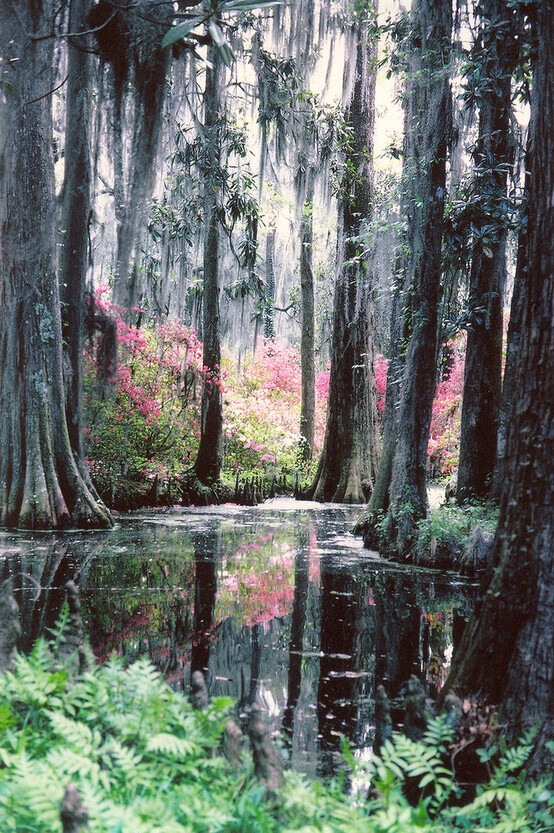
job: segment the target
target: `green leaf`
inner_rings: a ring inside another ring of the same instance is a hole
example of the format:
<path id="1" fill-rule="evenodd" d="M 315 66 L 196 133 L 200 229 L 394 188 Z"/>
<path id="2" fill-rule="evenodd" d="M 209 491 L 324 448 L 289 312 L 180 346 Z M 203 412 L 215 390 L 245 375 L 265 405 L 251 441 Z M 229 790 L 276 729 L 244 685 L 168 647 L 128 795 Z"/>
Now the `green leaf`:
<path id="1" fill-rule="evenodd" d="M 167 32 L 162 41 L 162 49 L 170 45 L 185 37 L 195 28 L 204 22 L 204 18 L 201 16 L 196 16 L 186 22 L 180 23 L 175 26 Z"/>
<path id="2" fill-rule="evenodd" d="M 159 733 L 149 737 L 145 748 L 149 751 L 164 753 L 174 758 L 183 759 L 190 755 L 194 750 L 193 745 L 187 740 L 168 733 Z"/>
<path id="3" fill-rule="evenodd" d="M 228 0 L 228 2 L 223 2 L 220 6 L 221 11 L 231 12 L 232 11 L 239 12 L 249 11 L 258 9 L 267 8 L 277 5 L 282 5 L 285 0 L 261 0 L 260 2 L 256 2 L 256 0 Z"/>
<path id="4" fill-rule="evenodd" d="M 208 22 L 208 30 L 214 44 L 217 48 L 223 61 L 228 68 L 235 59 L 234 54 L 218 24 L 212 18 Z"/>

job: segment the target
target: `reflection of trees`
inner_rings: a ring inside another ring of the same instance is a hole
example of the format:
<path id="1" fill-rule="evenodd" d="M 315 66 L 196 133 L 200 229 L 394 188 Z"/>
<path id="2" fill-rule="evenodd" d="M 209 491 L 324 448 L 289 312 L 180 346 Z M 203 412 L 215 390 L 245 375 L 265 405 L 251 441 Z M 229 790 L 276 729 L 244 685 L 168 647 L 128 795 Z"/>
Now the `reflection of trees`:
<path id="1" fill-rule="evenodd" d="M 360 601 L 361 584 L 348 568 L 344 569 L 336 568 L 329 557 L 323 556 L 321 560 L 321 610 L 320 643 L 321 653 L 317 708 L 321 757 L 320 768 L 322 775 L 331 775 L 336 767 L 336 754 L 340 747 L 340 736 L 344 735 L 348 740 L 355 741 L 358 717 L 357 701 L 361 692 L 360 682 L 363 678 L 361 660 L 362 611 Z"/>
<path id="2" fill-rule="evenodd" d="M 288 686 L 287 702 L 283 717 L 282 728 L 292 745 L 294 713 L 300 694 L 302 673 L 303 649 L 303 640 L 306 617 L 306 613 L 308 590 L 308 575 L 309 553 L 307 546 L 307 530 L 301 529 L 298 548 L 295 555 L 294 586 L 293 608 L 292 612 L 289 645 Z"/>
<path id="3" fill-rule="evenodd" d="M 22 540 L 21 544 L 2 552 L 2 559 L 0 569 L 0 582 L 8 578 L 12 578 L 14 596 L 19 606 L 22 632 L 18 647 L 23 651 L 29 651 L 36 640 L 46 630 L 54 626 L 59 616 L 66 597 L 66 583 L 71 579 L 78 583 L 80 571 L 84 555 L 79 545 L 69 546 L 62 537 L 49 535 L 35 535 L 32 540 Z"/>
<path id="4" fill-rule="evenodd" d="M 172 685 L 181 686 L 192 627 L 192 591 L 194 579 L 194 565 L 189 537 L 180 530 L 137 524 L 121 527 L 93 547 L 91 559 L 81 575 L 81 593 L 83 605 L 83 616 L 94 652 L 101 659 L 107 658 L 112 652 L 117 652 L 129 662 L 141 655 L 147 655 L 162 672 Z"/>
<path id="5" fill-rule="evenodd" d="M 403 684 L 415 673 L 419 678 L 422 672 L 420 652 L 420 609 L 418 605 L 414 580 L 415 576 L 411 576 L 408 580 L 404 574 L 380 572 L 376 574 L 373 583 L 373 597 L 376 615 L 375 650 L 375 689 L 382 683 L 390 697 L 397 697 Z"/>
<path id="6" fill-rule="evenodd" d="M 217 529 L 196 533 L 192 535 L 195 563 L 194 602 L 194 610 L 193 631 L 191 655 L 191 674 L 198 669 L 206 677 L 208 670 L 210 648 L 211 630 L 213 625 L 217 586 L 217 579 L 216 572 L 219 534 Z"/>

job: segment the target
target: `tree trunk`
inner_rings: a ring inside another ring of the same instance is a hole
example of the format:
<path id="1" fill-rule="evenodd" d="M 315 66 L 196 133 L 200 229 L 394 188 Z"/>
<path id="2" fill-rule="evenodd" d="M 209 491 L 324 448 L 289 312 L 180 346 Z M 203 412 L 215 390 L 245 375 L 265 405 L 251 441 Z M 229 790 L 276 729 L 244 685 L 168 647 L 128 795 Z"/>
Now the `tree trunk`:
<path id="1" fill-rule="evenodd" d="M 312 458 L 314 437 L 315 411 L 315 324 L 314 301 L 314 281 L 312 261 L 313 231 L 314 171 L 312 166 L 308 164 L 306 194 L 302 213 L 300 233 L 300 277 L 302 320 L 301 335 L 301 382 L 300 451 L 301 459 L 306 463 Z"/>
<path id="2" fill-rule="evenodd" d="M 161 48 L 163 24 L 169 24 L 169 18 L 163 4 L 145 2 L 142 10 L 130 7 L 122 11 L 129 34 L 130 45 L 124 58 L 128 63 L 132 83 L 134 114 L 130 168 L 127 179 L 129 184 L 128 195 L 124 196 L 122 162 L 117 152 L 115 162 L 116 195 L 123 201 L 121 205 L 116 205 L 116 215 L 120 217 L 117 232 L 117 249 L 113 293 L 114 302 L 130 311 L 140 300 L 140 288 L 137 283 L 139 239 L 155 184 L 155 164 L 159 149 L 163 120 L 163 107 L 171 50 Z M 116 112 L 115 128 L 123 128 L 121 121 L 125 96 L 120 100 L 121 94 L 116 84 L 114 105 Z M 119 142 L 115 135 L 114 139 L 116 150 Z"/>
<path id="3" fill-rule="evenodd" d="M 533 8 L 537 45 L 532 102 L 533 121 L 526 256 L 517 259 L 523 274 L 523 324 L 517 366 L 517 379 L 509 424 L 506 474 L 493 552 L 496 568 L 491 585 L 468 625 L 442 694 L 453 688 L 467 694 L 477 694 L 491 703 L 501 703 L 501 720 L 506 720 L 511 737 L 538 721 L 541 726 L 540 747 L 544 753 L 544 742 L 554 739 L 554 499 L 552 464 L 553 411 L 554 395 L 552 304 L 554 296 L 554 208 L 551 200 L 554 189 L 554 0 L 546 0 Z"/>
<path id="4" fill-rule="evenodd" d="M 219 294 L 219 188 L 218 183 L 219 153 L 219 128 L 222 73 L 222 64 L 219 52 L 215 46 L 210 46 L 206 69 L 206 83 L 204 95 L 204 131 L 208 163 L 205 175 L 204 214 L 207 231 L 204 246 L 203 301 L 203 356 L 204 382 L 202 398 L 201 435 L 195 466 L 195 472 L 200 481 L 206 485 L 214 485 L 219 479 L 222 462 L 223 421 L 221 389 L 220 385 L 221 365 Z"/>
<path id="5" fill-rule="evenodd" d="M 274 308 L 275 302 L 275 253 L 276 229 L 274 225 L 269 224 L 267 229 L 266 240 L 265 268 L 266 278 L 266 287 L 264 303 L 264 334 L 267 339 L 275 339 L 275 312 Z"/>
<path id="6" fill-rule="evenodd" d="M 72 454 L 66 418 L 62 371 L 62 342 L 59 288 L 55 268 L 55 218 L 52 140 L 51 93 L 53 86 L 53 40 L 30 38 L 49 30 L 53 24 L 51 3 L 36 3 L 2 4 L 0 14 L 0 53 L 4 57 L 3 72 L 6 76 L 0 134 L 0 191 L 1 247 L 0 302 L 3 310 L 0 322 L 0 391 L 5 413 L 0 424 L 0 524 L 8 527 L 55 528 L 71 525 L 83 527 L 110 527 L 110 513 L 91 495 L 78 470 Z"/>
<path id="7" fill-rule="evenodd" d="M 329 398 L 324 445 L 315 480 L 308 493 L 314 500 L 353 503 L 362 503 L 367 499 L 367 490 L 372 488 L 378 465 L 377 424 L 373 335 L 373 311 L 372 290 L 363 237 L 372 212 L 374 103 L 375 99 L 375 66 L 376 42 L 369 32 L 368 15 L 376 12 L 376 4 L 369 3 L 352 29 L 352 49 L 355 59 L 353 88 L 345 119 L 352 130 L 351 144 L 347 152 L 346 173 L 341 187 L 337 241 L 337 266 L 335 286 Z"/>
<path id="8" fill-rule="evenodd" d="M 68 367 L 66 387 L 66 411 L 70 443 L 79 465 L 83 463 L 82 416 L 83 349 L 86 278 L 88 263 L 88 229 L 91 210 L 90 197 L 90 154 L 89 133 L 90 105 L 89 70 L 90 58 L 82 42 L 69 40 L 68 45 L 68 56 L 66 104 L 66 128 L 64 152 L 65 172 L 61 226 L 60 275 L 64 344 Z M 74 33 L 85 29 L 91 0 L 71 0 L 68 29 Z"/>
<path id="9" fill-rule="evenodd" d="M 432 405 L 436 383 L 437 328 L 441 270 L 441 252 L 446 171 L 446 159 L 451 120 L 451 107 L 448 71 L 451 39 L 452 12 L 450 0 L 416 0 L 412 7 L 414 44 L 410 56 L 405 166 L 409 167 L 405 181 L 408 187 L 407 202 L 408 249 L 407 278 L 411 299 L 411 333 L 407 351 L 399 414 L 399 430 L 392 472 L 388 518 L 389 549 L 397 555 L 405 555 L 414 542 L 417 521 L 425 516 L 427 511 L 426 476 L 428 440 Z"/>
<path id="10" fill-rule="evenodd" d="M 383 441 L 378 470 L 368 507 L 368 519 L 378 519 L 380 515 L 388 510 L 390 485 L 398 430 L 398 412 L 405 361 L 404 346 L 406 339 L 406 317 L 403 310 L 405 298 L 401 274 L 396 276 L 393 292 L 391 315 L 389 366 L 388 364 L 383 432 Z"/>
<path id="11" fill-rule="evenodd" d="M 506 267 L 507 213 L 507 169 L 512 157 L 510 135 L 511 95 L 511 77 L 514 66 L 514 15 L 501 0 L 482 0 L 475 11 L 480 17 L 480 31 L 475 58 L 478 62 L 484 81 L 480 99 L 479 136 L 474 152 L 476 176 L 475 185 L 475 237 L 470 274 L 469 297 L 470 325 L 468 329 L 461 417 L 461 432 L 457 490 L 457 500 L 461 503 L 473 498 L 484 499 L 489 495 L 497 448 L 497 436 L 501 395 L 502 355 L 502 304 Z"/>
<path id="12" fill-rule="evenodd" d="M 523 314 L 523 306 L 525 290 L 525 277 L 527 270 L 527 228 L 525 221 L 520 226 L 516 267 L 508 327 L 506 354 L 499 417 L 495 466 L 493 474 L 492 499 L 499 503 L 507 473 L 508 459 L 508 450 L 507 445 L 510 423 L 511 405 L 514 399 L 518 382 L 518 359 L 524 323 Z M 530 145 L 526 151 L 525 195 L 529 193 L 529 173 L 531 158 Z"/>

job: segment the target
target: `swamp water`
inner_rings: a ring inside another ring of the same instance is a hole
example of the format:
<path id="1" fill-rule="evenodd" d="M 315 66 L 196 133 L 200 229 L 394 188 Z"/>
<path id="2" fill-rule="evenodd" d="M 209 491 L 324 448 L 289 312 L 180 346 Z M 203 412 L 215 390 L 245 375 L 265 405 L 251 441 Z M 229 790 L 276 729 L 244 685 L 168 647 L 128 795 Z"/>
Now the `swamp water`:
<path id="1" fill-rule="evenodd" d="M 20 607 L 23 632 L 20 647 L 27 651 L 39 634 L 54 624 L 65 598 L 64 584 L 71 578 L 80 586 L 83 618 L 92 648 L 101 661 L 116 651 L 131 660 L 141 655 L 149 656 L 174 687 L 188 689 L 191 670 L 204 670 L 211 696 L 229 695 L 236 702 L 238 716 L 255 701 L 264 709 L 269 725 L 282 733 L 293 767 L 312 775 L 333 772 L 337 762 L 341 735 L 346 737 L 355 756 L 369 755 L 373 741 L 374 689 L 381 682 L 393 698 L 412 672 L 425 679 L 430 690 L 441 687 L 452 651 L 471 608 L 474 588 L 456 575 L 393 565 L 362 546 L 361 539 L 349 533 L 362 507 L 313 504 L 278 498 L 251 509 L 232 505 L 147 511 L 118 517 L 116 528 L 107 532 L 25 533 L 0 532 L 0 578 L 13 577 L 14 595 Z"/>

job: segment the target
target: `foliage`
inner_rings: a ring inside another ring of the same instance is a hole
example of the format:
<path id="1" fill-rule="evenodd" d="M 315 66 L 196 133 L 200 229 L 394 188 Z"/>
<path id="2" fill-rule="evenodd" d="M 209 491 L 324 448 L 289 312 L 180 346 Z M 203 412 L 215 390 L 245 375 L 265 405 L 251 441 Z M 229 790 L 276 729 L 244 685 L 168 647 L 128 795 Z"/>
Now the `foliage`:
<path id="1" fill-rule="evenodd" d="M 522 831 L 540 833 L 549 829 L 554 803 L 550 776 L 536 782 L 526 778 L 524 767 L 532 748 L 532 734 L 525 737 L 519 748 L 488 754 L 496 760 L 489 783 L 479 787 L 477 797 L 467 806 L 447 806 L 458 790 L 447 763 L 452 730 L 443 718 L 433 719 L 421 743 L 394 734 L 369 764 L 358 764 L 344 745 L 346 762 L 373 785 L 368 801 L 359 803 L 346 796 L 343 782 L 325 784 L 288 772 L 284 789 L 270 801 L 264 799 L 263 789 L 253 778 L 251 765 L 245 756 L 238 771 L 217 754 L 231 702 L 226 697 L 213 700 L 205 713 L 195 712 L 184 695 L 172 690 L 148 662 L 141 660 L 126 668 L 115 658 L 70 681 L 65 669 L 52 667 L 52 656 L 41 638 L 28 658 L 17 654 L 13 671 L 0 676 L 0 817 L 4 833 L 60 833 L 59 806 L 65 788 L 71 781 L 77 786 L 90 815 L 90 828 L 98 833 L 239 833 L 313 832 L 415 833 L 419 831 Z"/>
<path id="2" fill-rule="evenodd" d="M 462 392 L 463 387 L 465 355 L 463 341 L 459 339 L 447 345 L 447 350 L 450 357 L 450 366 L 443 374 L 443 378 L 438 383 L 433 404 L 428 451 L 429 464 L 431 476 L 450 476 L 458 465 Z"/>
<path id="3" fill-rule="evenodd" d="M 114 377 L 102 386 L 97 380 L 98 348 L 89 344 L 85 353 L 85 424 L 86 456 L 96 482 L 105 494 L 118 476 L 145 482 L 157 475 L 163 479 L 180 473 L 192 465 L 198 446 L 199 395 L 203 378 L 201 359 L 202 347 L 193 330 L 167 318 L 156 327 L 132 327 L 125 323 L 114 307 L 102 300 L 103 288 L 98 292 L 97 305 L 117 321 L 119 349 L 118 368 Z M 225 394 L 225 470 L 270 474 L 293 473 L 301 467 L 298 456 L 301 374 L 297 351 L 268 339 L 238 367 L 230 355 L 223 357 L 222 382 Z M 434 406 L 431 430 L 430 451 L 432 465 L 442 473 L 451 471 L 456 462 L 463 363 L 462 351 L 456 347 L 453 352 L 454 364 L 447 379 L 439 384 Z M 316 426 L 314 458 L 320 453 L 323 441 L 329 385 L 329 368 L 316 374 Z M 378 413 L 383 414 L 388 360 L 378 353 L 375 364 Z"/>
<path id="4" fill-rule="evenodd" d="M 165 35 L 162 43 L 164 47 L 175 43 L 190 36 L 196 28 L 205 26 L 211 40 L 218 49 L 225 64 L 229 67 L 234 59 L 234 55 L 221 24 L 221 15 L 227 13 L 243 14 L 252 11 L 277 5 L 283 0 L 218 0 L 209 4 L 201 3 L 190 3 L 186 6 L 197 8 L 196 12 L 186 11 L 177 11 L 173 13 L 176 18 L 184 17 L 185 21 L 174 25 Z"/>
<path id="5" fill-rule="evenodd" d="M 235 470 L 291 473 L 297 470 L 298 466 L 301 373 L 297 353 L 291 348 L 284 347 L 268 339 L 253 355 L 246 358 L 239 374 L 230 360 L 224 361 L 225 401 L 225 434 L 226 438 L 225 467 Z M 323 441 L 326 399 L 319 397 L 316 403 L 316 420 L 315 453 L 319 453 Z M 328 373 L 317 374 L 316 386 L 319 393 L 328 392 Z"/>
<path id="6" fill-rule="evenodd" d="M 168 321 L 154 329 L 140 329 L 127 325 L 109 304 L 101 304 L 104 311 L 117 318 L 119 361 L 115 377 L 106 385 L 99 387 L 96 378 L 97 350 L 86 350 L 85 393 L 86 455 L 95 480 L 104 485 L 117 476 L 139 479 L 184 468 L 192 463 L 197 447 L 198 404 L 197 393 L 202 379 L 201 346 L 193 331 L 177 322 Z"/>
<path id="7" fill-rule="evenodd" d="M 429 512 L 428 516 L 418 522 L 418 539 L 417 546 L 419 550 L 435 549 L 439 551 L 445 549 L 452 553 L 461 553 L 465 548 L 472 530 L 479 526 L 483 532 L 495 532 L 498 514 L 498 508 L 491 504 L 468 504 L 461 506 L 455 504 L 442 506 Z"/>

